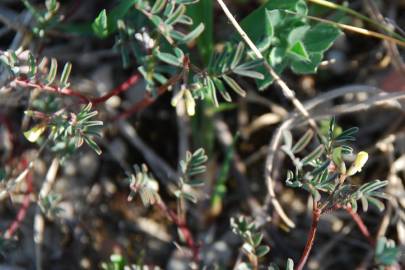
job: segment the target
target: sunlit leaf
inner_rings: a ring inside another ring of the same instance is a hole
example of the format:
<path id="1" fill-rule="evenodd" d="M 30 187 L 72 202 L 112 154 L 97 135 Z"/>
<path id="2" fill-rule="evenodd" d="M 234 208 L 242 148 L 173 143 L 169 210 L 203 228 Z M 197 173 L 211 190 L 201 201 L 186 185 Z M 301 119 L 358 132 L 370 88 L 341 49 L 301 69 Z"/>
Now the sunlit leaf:
<path id="1" fill-rule="evenodd" d="M 107 17 L 107 13 L 105 9 L 103 9 L 96 18 L 92 24 L 92 28 L 94 32 L 98 37 L 103 38 L 108 36 L 108 30 Z"/>
<path id="2" fill-rule="evenodd" d="M 46 78 L 46 82 L 48 86 L 49 85 L 53 83 L 56 77 L 57 69 L 58 68 L 57 61 L 55 58 L 52 58 L 51 61 L 51 63 L 48 74 Z"/>
<path id="3" fill-rule="evenodd" d="M 304 158 L 303 158 L 301 162 L 304 166 L 305 165 L 318 158 L 322 155 L 324 151 L 324 146 L 322 145 L 320 145 L 309 154 Z"/>
<path id="4" fill-rule="evenodd" d="M 230 77 L 226 75 L 223 75 L 222 77 L 227 84 L 231 87 L 231 89 L 241 96 L 243 97 L 246 96 L 246 92 L 242 89 L 236 81 Z"/>
<path id="5" fill-rule="evenodd" d="M 161 12 L 165 6 L 167 0 L 156 0 L 150 12 L 153 14 L 155 14 Z"/>
<path id="6" fill-rule="evenodd" d="M 270 250 L 270 248 L 268 246 L 262 245 L 263 246 L 259 246 L 256 250 L 256 256 L 260 258 L 261 257 L 265 256 Z"/>
<path id="7" fill-rule="evenodd" d="M 305 149 L 306 146 L 308 145 L 312 138 L 314 133 L 312 133 L 314 132 L 310 129 L 306 131 L 306 132 L 300 139 L 292 148 L 291 151 L 294 153 L 298 153 Z"/>
<path id="8" fill-rule="evenodd" d="M 62 72 L 60 80 L 60 87 L 62 88 L 70 86 L 68 82 L 71 71 L 72 65 L 69 61 L 68 63 L 66 63 Z"/>

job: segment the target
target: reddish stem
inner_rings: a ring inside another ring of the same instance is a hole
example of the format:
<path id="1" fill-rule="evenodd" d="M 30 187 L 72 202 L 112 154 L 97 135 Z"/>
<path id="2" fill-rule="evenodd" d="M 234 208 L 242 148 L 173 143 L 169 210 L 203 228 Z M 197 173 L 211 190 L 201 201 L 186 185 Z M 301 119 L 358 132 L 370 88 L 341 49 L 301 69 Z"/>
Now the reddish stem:
<path id="1" fill-rule="evenodd" d="M 122 92 L 126 91 L 127 90 L 133 85 L 134 85 L 139 81 L 140 77 L 141 76 L 137 73 L 136 73 L 132 75 L 126 80 L 117 87 L 112 90 L 107 94 L 97 98 L 94 98 L 90 100 L 94 105 L 105 102 L 106 101 L 113 96 L 118 95 Z"/>
<path id="2" fill-rule="evenodd" d="M 161 91 L 158 91 L 157 97 L 154 98 L 148 92 L 144 97 L 144 98 L 136 103 L 128 109 L 118 115 L 114 117 L 114 120 L 123 119 L 125 119 L 138 112 L 142 110 L 150 105 L 155 102 L 157 98 L 158 97 L 164 93 L 167 89 L 168 88 L 166 88 Z"/>
<path id="3" fill-rule="evenodd" d="M 4 238 L 9 239 L 13 236 L 20 226 L 26 215 L 31 202 L 30 197 L 30 195 L 33 191 L 32 174 L 28 173 L 26 177 L 27 187 L 27 191 L 25 195 L 21 206 L 14 220 L 4 234 Z M 24 168 L 28 166 L 28 162 L 23 158 L 21 162 Z"/>
<path id="4" fill-rule="evenodd" d="M 13 82 L 22 87 L 27 87 L 38 89 L 49 92 L 56 93 L 68 96 L 78 97 L 83 103 L 87 103 L 91 102 L 95 105 L 106 101 L 113 96 L 117 95 L 129 89 L 130 87 L 138 82 L 141 76 L 137 73 L 135 73 L 117 87 L 113 89 L 106 94 L 100 97 L 96 98 L 89 98 L 79 93 L 72 89 L 68 88 L 61 88 L 53 86 L 40 84 L 41 83 L 35 83 L 30 81 L 26 79 L 16 78 Z"/>
<path id="5" fill-rule="evenodd" d="M 136 103 L 131 107 L 125 111 L 115 117 L 114 120 L 123 119 L 127 118 L 133 114 L 142 110 L 150 105 L 155 102 L 157 98 L 166 92 L 170 86 L 171 86 L 181 79 L 183 74 L 181 73 L 176 75 L 175 75 L 168 80 L 165 84 L 158 87 L 156 97 L 152 97 L 152 96 L 149 92 L 145 94 L 144 98 Z"/>
<path id="6" fill-rule="evenodd" d="M 117 116 L 116 116 L 114 120 L 120 119 L 124 119 L 141 110 L 155 102 L 156 99 L 161 95 L 167 91 L 169 87 L 175 84 L 180 80 L 182 79 L 185 81 L 188 73 L 190 65 L 190 61 L 188 56 L 185 56 L 183 60 L 183 69 L 180 73 L 173 76 L 164 84 L 158 87 L 156 96 L 154 97 L 149 93 L 146 94 L 142 100 L 134 104 L 133 106 Z"/>
<path id="7" fill-rule="evenodd" d="M 296 268 L 294 269 L 298 270 L 302 270 L 304 267 L 307 261 L 314 242 L 320 218 L 322 211 L 318 207 L 316 202 L 314 202 L 313 210 L 312 215 L 312 222 L 310 232 L 309 230 L 307 241 L 305 247 L 298 264 Z"/>
<path id="8" fill-rule="evenodd" d="M 167 207 L 165 203 L 161 200 L 158 201 L 156 205 L 157 205 L 159 209 L 166 213 L 170 221 L 174 222 L 180 231 L 187 245 L 191 250 L 193 254 L 193 258 L 194 262 L 198 265 L 200 260 L 199 255 L 199 248 L 196 244 L 193 238 L 192 234 L 187 226 L 187 224 L 180 219 L 175 212 L 174 212 Z"/>
<path id="9" fill-rule="evenodd" d="M 373 247 L 375 245 L 375 241 L 374 240 L 371 236 L 369 231 L 367 227 L 358 213 L 354 211 L 353 210 L 351 207 L 345 207 L 345 210 L 350 214 L 352 218 L 356 223 L 358 227 L 363 235 Z"/>
<path id="10" fill-rule="evenodd" d="M 21 86 L 22 87 L 28 87 L 50 92 L 57 93 L 68 96 L 78 97 L 82 102 L 87 103 L 91 102 L 95 105 L 106 101 L 113 96 L 117 95 L 129 89 L 130 87 L 138 82 L 141 76 L 137 73 L 130 76 L 127 80 L 122 83 L 117 87 L 113 89 L 107 94 L 97 98 L 89 98 L 69 88 L 61 88 L 53 86 L 32 82 L 26 79 L 22 78 L 15 78 L 13 83 Z M 151 93 L 147 93 L 142 100 L 136 103 L 131 107 L 125 111 L 114 118 L 114 120 L 120 119 L 124 119 L 141 110 L 150 105 L 161 95 L 166 92 L 169 87 L 177 82 L 181 79 L 185 71 L 188 71 L 189 63 L 188 57 L 185 57 L 184 61 L 183 59 L 184 68 L 183 72 L 174 76 L 168 80 L 168 82 L 158 88 L 156 97 L 152 97 Z"/>
<path id="11" fill-rule="evenodd" d="M 54 93 L 57 93 L 68 96 L 72 96 L 80 98 L 83 102 L 89 102 L 89 99 L 85 96 L 81 94 L 76 92 L 73 90 L 69 88 L 60 88 L 48 85 L 44 85 L 39 83 L 30 82 L 29 80 L 19 78 L 15 78 L 13 82 L 21 86 L 22 87 L 29 87 L 46 91 Z"/>

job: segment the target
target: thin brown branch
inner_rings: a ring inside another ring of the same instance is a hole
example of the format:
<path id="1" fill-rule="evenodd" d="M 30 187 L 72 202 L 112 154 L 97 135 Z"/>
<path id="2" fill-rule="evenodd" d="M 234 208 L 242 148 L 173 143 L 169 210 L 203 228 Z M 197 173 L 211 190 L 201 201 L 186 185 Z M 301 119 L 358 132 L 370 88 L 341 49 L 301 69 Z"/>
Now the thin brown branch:
<path id="1" fill-rule="evenodd" d="M 44 240 L 45 220 L 44 216 L 40 208 L 39 204 L 41 199 L 43 199 L 48 196 L 55 182 L 60 163 L 58 158 L 54 158 L 49 168 L 44 181 L 41 187 L 38 198 L 38 203 L 34 220 L 34 230 L 35 236 L 34 234 L 35 252 L 35 261 L 36 269 L 40 270 L 44 268 L 42 268 L 42 248 Z"/>
<path id="2" fill-rule="evenodd" d="M 273 171 L 274 162 L 278 148 L 281 143 L 282 139 L 282 135 L 285 130 L 289 129 L 289 127 L 293 122 L 293 118 L 283 121 L 283 123 L 276 131 L 271 140 L 270 144 L 268 148 L 268 152 L 266 160 L 265 170 L 266 186 L 267 184 L 268 194 L 266 199 L 266 203 L 264 207 L 264 212 L 266 212 L 269 202 L 273 206 L 277 213 L 280 217 L 290 228 L 294 228 L 295 226 L 294 222 L 289 218 L 283 209 L 281 205 L 277 199 L 274 188 Z"/>

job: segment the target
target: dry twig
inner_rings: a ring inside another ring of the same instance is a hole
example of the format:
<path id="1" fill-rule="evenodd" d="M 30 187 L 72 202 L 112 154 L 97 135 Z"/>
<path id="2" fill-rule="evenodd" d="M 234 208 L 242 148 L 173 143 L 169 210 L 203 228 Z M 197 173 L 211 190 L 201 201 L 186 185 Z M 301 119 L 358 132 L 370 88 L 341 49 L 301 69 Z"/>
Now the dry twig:
<path id="1" fill-rule="evenodd" d="M 34 219 L 34 233 L 35 253 L 36 261 L 35 259 L 36 269 L 38 270 L 42 270 L 42 248 L 44 237 L 45 223 L 45 219 L 39 205 L 38 205 L 36 211 Z M 38 200 L 38 204 L 40 203 L 40 200 L 48 196 L 55 182 L 57 173 L 59 168 L 59 158 L 54 158 L 50 166 L 46 176 L 39 193 Z"/>

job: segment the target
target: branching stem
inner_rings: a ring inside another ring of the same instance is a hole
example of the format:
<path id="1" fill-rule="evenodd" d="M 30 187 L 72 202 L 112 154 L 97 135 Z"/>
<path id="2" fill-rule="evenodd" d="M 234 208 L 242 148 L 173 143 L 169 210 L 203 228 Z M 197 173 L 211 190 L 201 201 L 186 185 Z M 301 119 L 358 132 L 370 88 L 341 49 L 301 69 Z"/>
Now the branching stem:
<path id="1" fill-rule="evenodd" d="M 321 215 L 325 207 L 320 207 L 314 202 L 312 217 L 312 222 L 310 232 L 309 230 L 307 241 L 305 247 L 298 264 L 295 270 L 302 270 L 307 262 L 309 255 L 313 245 L 317 230 L 317 229 Z M 335 209 L 344 208 L 351 216 L 357 225 L 364 237 L 367 239 L 371 246 L 375 246 L 375 241 L 372 237 L 367 227 L 360 216 L 350 207 L 343 207 L 337 204 L 332 208 Z"/>

